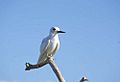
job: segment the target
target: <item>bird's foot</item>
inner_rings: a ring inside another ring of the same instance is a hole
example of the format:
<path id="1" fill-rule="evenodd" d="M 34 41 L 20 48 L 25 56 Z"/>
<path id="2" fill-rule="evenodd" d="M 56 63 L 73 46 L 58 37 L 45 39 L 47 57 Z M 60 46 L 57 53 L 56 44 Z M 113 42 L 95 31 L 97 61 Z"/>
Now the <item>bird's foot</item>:
<path id="1" fill-rule="evenodd" d="M 48 60 L 52 60 L 53 62 L 54 58 L 53 56 L 52 56 L 48 56 Z"/>

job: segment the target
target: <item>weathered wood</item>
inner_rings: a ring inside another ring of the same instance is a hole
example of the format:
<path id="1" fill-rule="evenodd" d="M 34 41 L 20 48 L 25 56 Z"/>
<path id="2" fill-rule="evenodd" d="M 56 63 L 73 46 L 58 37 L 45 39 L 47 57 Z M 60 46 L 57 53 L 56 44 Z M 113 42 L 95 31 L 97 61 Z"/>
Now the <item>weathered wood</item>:
<path id="1" fill-rule="evenodd" d="M 85 76 L 81 78 L 80 82 L 88 81 L 88 78 Z"/>
<path id="2" fill-rule="evenodd" d="M 55 63 L 53 59 L 51 58 L 49 58 L 48 61 L 49 64 L 56 75 L 59 81 L 60 82 L 65 82 L 64 78 L 61 73 L 58 67 Z"/>
<path id="3" fill-rule="evenodd" d="M 58 67 L 55 63 L 53 59 L 53 57 L 48 57 L 47 61 L 40 64 L 34 64 L 26 63 L 25 66 L 26 64 L 26 69 L 25 70 L 27 71 L 32 69 L 36 69 L 41 67 L 47 64 L 49 64 L 57 77 L 59 81 L 60 82 L 65 82 L 65 81 Z"/>
<path id="4" fill-rule="evenodd" d="M 34 64 L 26 63 L 25 66 L 26 64 L 26 69 L 24 70 L 28 71 L 32 69 L 36 69 L 41 67 L 47 64 L 49 64 L 57 77 L 59 81 L 60 82 L 65 82 L 65 80 L 60 71 L 58 67 L 55 63 L 53 59 L 53 57 L 48 57 L 47 61 L 44 62 L 40 64 Z M 88 80 L 88 78 L 84 76 L 84 77 L 81 78 L 79 82 L 89 81 Z"/>
<path id="5" fill-rule="evenodd" d="M 32 69 L 36 69 L 41 67 L 47 64 L 48 64 L 47 60 L 46 62 L 44 62 L 40 64 L 33 64 L 27 63 L 25 64 L 26 66 L 25 70 L 27 71 Z"/>

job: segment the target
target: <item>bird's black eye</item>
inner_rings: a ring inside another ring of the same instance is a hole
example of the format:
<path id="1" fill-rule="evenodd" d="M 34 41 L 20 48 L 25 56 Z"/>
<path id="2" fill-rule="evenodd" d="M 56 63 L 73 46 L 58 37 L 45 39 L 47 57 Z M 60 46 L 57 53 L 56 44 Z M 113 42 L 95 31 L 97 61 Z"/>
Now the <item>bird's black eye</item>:
<path id="1" fill-rule="evenodd" d="M 57 29 L 53 28 L 54 31 Z"/>

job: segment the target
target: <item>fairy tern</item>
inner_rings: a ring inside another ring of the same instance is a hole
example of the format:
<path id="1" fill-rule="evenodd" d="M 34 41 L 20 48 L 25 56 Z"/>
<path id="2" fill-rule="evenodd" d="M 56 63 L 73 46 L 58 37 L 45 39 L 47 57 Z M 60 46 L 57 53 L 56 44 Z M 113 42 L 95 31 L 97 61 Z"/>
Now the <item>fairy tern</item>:
<path id="1" fill-rule="evenodd" d="M 53 57 L 58 49 L 59 49 L 60 45 L 60 43 L 58 33 L 66 33 L 62 31 L 61 31 L 59 27 L 52 27 L 50 30 L 49 35 L 45 38 L 43 39 L 41 44 L 40 47 L 40 54 L 37 64 L 38 64 L 42 63 L 46 61 L 48 57 Z"/>

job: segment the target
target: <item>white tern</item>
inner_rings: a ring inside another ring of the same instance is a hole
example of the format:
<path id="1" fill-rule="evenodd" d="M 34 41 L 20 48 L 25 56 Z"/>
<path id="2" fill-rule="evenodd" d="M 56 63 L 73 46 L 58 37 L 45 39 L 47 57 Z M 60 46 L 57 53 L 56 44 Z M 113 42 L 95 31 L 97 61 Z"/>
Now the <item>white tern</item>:
<path id="1" fill-rule="evenodd" d="M 49 35 L 45 38 L 43 39 L 41 44 L 40 47 L 40 54 L 37 64 L 39 64 L 46 61 L 48 57 L 53 57 L 54 54 L 55 56 L 56 51 L 59 49 L 60 45 L 60 43 L 58 33 L 66 33 L 62 31 L 61 31 L 59 27 L 52 27 L 50 30 Z"/>

